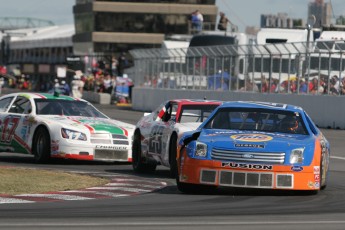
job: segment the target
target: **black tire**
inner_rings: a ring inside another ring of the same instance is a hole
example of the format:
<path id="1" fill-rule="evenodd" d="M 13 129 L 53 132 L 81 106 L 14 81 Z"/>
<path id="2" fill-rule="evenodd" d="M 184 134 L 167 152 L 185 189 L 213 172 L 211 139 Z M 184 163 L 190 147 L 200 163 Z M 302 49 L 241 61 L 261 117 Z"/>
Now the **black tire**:
<path id="1" fill-rule="evenodd" d="M 35 160 L 35 162 L 40 163 L 45 163 L 49 161 L 51 157 L 50 135 L 48 131 L 45 127 L 41 126 L 36 130 L 35 135 L 33 139 L 32 152 L 34 156 Z"/>
<path id="2" fill-rule="evenodd" d="M 136 132 L 134 135 L 132 146 L 132 165 L 134 172 L 139 173 L 152 173 L 156 170 L 157 164 L 156 164 L 152 162 L 145 162 L 145 160 L 146 159 L 142 158 L 141 144 L 140 137 L 140 133 Z"/>
<path id="3" fill-rule="evenodd" d="M 169 156 L 170 172 L 170 176 L 175 179 L 178 173 L 177 164 L 176 156 L 177 158 L 177 137 L 175 134 L 171 136 L 169 147 Z"/>

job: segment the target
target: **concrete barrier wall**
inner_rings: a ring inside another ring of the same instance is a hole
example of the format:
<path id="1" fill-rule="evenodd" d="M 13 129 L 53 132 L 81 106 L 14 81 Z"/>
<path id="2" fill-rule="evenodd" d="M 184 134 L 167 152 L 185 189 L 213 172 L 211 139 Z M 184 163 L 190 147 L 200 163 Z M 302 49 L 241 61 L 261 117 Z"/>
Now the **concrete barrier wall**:
<path id="1" fill-rule="evenodd" d="M 245 92 L 196 91 L 192 90 L 175 90 L 143 88 L 135 87 L 134 86 L 132 96 L 132 107 L 134 110 L 145 111 L 151 111 L 164 101 L 171 99 L 180 99 L 184 98 L 193 99 L 201 99 L 206 98 L 210 100 L 235 101 L 239 100 L 246 101 L 248 100 L 253 101 L 260 101 L 290 104 L 300 106 L 308 113 L 319 127 L 324 128 L 345 129 L 345 96 L 311 95 L 274 94 L 264 94 Z"/>
<path id="2" fill-rule="evenodd" d="M 98 104 L 110 104 L 111 102 L 111 95 L 106 93 L 99 93 L 88 91 L 84 91 L 83 94 L 82 98 L 90 102 Z M 29 92 L 29 90 L 24 90 L 8 88 L 2 88 L 0 94 L 2 95 L 11 93 L 22 92 Z"/>
<path id="3" fill-rule="evenodd" d="M 88 91 L 84 91 L 83 94 L 82 98 L 90 102 L 100 104 L 110 104 L 111 102 L 111 95 L 107 93 L 99 93 Z"/>
<path id="4" fill-rule="evenodd" d="M 193 99 L 201 99 L 205 98 L 211 100 L 233 101 L 242 100 L 273 102 L 290 104 L 300 106 L 309 114 L 318 126 L 322 128 L 345 129 L 345 96 L 313 95 L 274 94 L 263 94 L 243 92 L 231 92 L 209 91 L 181 90 L 154 89 L 134 87 L 132 95 L 132 109 L 140 111 L 151 111 L 154 109 L 164 101 L 171 99 L 180 99 L 184 98 Z M 109 94 L 83 91 L 83 99 L 87 100 L 93 103 L 102 104 L 110 104 L 111 98 Z M 6 94 L 14 92 L 18 92 L 21 90 L 13 89 L 3 88 L 1 94 Z"/>

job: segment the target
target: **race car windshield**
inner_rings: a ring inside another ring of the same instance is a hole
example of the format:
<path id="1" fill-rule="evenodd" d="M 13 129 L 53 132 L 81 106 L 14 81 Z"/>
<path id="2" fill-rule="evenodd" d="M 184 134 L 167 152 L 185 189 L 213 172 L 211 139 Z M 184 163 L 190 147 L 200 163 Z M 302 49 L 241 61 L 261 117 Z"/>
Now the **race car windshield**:
<path id="1" fill-rule="evenodd" d="M 66 100 L 46 99 L 35 99 L 36 109 L 36 114 L 39 115 L 53 115 L 76 116 L 93 117 L 100 118 L 108 118 L 104 114 L 99 111 L 89 103 L 82 101 L 70 101 Z"/>
<path id="2" fill-rule="evenodd" d="M 218 110 L 216 114 L 208 121 L 204 128 L 211 129 L 220 129 L 243 130 L 251 131 L 272 132 L 277 132 L 293 134 L 298 134 L 307 135 L 308 133 L 302 118 L 299 113 L 288 111 L 283 111 L 263 109 L 234 108 L 233 108 L 223 108 Z"/>
<path id="3" fill-rule="evenodd" d="M 179 119 L 178 121 L 181 123 L 192 122 L 202 122 L 208 118 L 208 117 L 218 105 L 208 105 L 204 104 L 206 105 L 186 105 L 182 106 L 182 107 Z"/>

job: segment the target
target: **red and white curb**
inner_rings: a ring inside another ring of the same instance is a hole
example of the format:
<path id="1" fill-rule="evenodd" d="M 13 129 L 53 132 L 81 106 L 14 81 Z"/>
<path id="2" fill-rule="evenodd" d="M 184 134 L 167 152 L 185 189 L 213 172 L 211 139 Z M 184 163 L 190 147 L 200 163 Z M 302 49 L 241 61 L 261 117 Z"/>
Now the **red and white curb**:
<path id="1" fill-rule="evenodd" d="M 92 187 L 79 190 L 73 190 L 53 192 L 38 194 L 30 194 L 10 195 L 0 194 L 0 204 L 19 203 L 51 202 L 63 201 L 90 200 L 97 199 L 114 198 L 131 196 L 145 193 L 149 193 L 163 188 L 167 186 L 166 182 L 159 181 L 156 179 L 152 179 L 142 178 L 130 176 L 116 176 L 107 174 L 102 176 L 111 177 L 111 181 L 103 186 Z"/>

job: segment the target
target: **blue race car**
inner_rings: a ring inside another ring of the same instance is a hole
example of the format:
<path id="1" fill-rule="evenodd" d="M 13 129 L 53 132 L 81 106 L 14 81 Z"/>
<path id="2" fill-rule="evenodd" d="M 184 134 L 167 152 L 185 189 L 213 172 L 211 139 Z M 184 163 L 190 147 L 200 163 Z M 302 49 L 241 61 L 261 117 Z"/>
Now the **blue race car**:
<path id="1" fill-rule="evenodd" d="M 283 104 L 260 102 L 239 102 L 227 102 L 218 107 L 200 127 L 195 131 L 184 133 L 179 142 L 177 154 L 178 173 L 177 180 L 178 189 L 183 192 L 194 192 L 202 188 L 214 188 L 221 186 L 267 189 L 296 190 L 306 190 L 317 191 L 326 187 L 330 153 L 330 146 L 328 141 L 304 110 L 297 106 Z"/>

